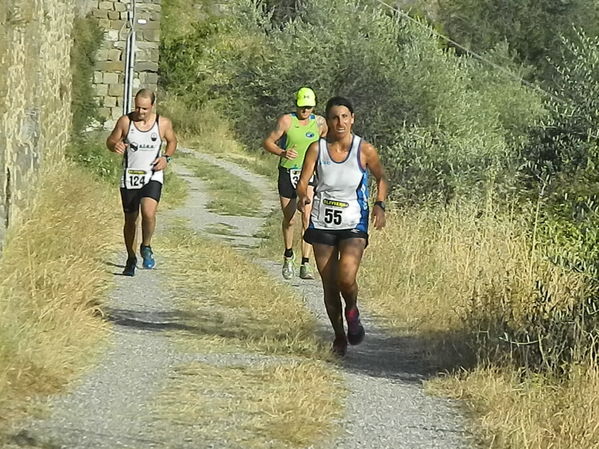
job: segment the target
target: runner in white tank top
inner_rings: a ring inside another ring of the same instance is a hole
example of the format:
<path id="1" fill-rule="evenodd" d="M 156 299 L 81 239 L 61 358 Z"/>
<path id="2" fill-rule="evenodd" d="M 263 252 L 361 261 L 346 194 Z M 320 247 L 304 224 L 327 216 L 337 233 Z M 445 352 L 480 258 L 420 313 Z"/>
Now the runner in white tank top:
<path id="1" fill-rule="evenodd" d="M 142 89 L 135 95 L 135 109 L 132 113 L 120 117 L 106 143 L 109 150 L 123 155 L 123 173 L 121 177 L 121 197 L 125 216 L 124 233 L 125 244 L 128 255 L 123 275 L 134 276 L 137 261 L 135 249 L 136 221 L 141 210 L 142 217 L 142 241 L 140 247 L 140 253 L 143 259 L 143 267 L 149 269 L 155 266 L 152 248 L 150 246 L 156 223 L 156 212 L 164 179 L 164 170 L 176 149 L 177 142 L 170 119 L 163 117 L 159 117 L 153 111 L 155 97 L 153 92 L 147 89 Z M 163 139 L 167 142 L 162 156 L 160 152 Z"/>
<path id="2" fill-rule="evenodd" d="M 327 102 L 326 111 L 328 130 L 326 138 L 312 144 L 308 149 L 298 185 L 298 207 L 301 211 L 310 201 L 307 191 L 309 180 L 315 172 L 317 177 L 310 225 L 303 238 L 313 245 L 314 254 L 323 285 L 325 306 L 335 334 L 332 351 L 341 356 L 345 354 L 348 342 L 354 346 L 363 340 L 365 333 L 361 323 L 357 306 L 358 287 L 356 279 L 363 253 L 368 241 L 368 171 L 376 180 L 377 195 L 372 212 L 372 218 L 375 229 L 381 229 L 385 224 L 385 200 L 388 189 L 383 167 L 373 146 L 351 132 L 354 120 L 353 107 L 348 98 L 334 97 Z M 345 302 L 345 315 L 342 310 L 341 295 Z M 343 314 L 347 322 L 347 334 L 344 328 Z"/>

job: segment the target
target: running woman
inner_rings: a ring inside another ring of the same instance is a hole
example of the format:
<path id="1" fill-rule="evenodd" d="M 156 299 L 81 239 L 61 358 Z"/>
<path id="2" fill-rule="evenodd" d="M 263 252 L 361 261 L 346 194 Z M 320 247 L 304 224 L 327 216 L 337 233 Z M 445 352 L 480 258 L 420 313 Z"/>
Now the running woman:
<path id="1" fill-rule="evenodd" d="M 136 94 L 134 111 L 119 118 L 106 142 L 108 150 L 123 155 L 123 173 L 121 177 L 120 189 L 125 219 L 123 234 L 128 256 L 123 274 L 134 277 L 137 261 L 136 253 L 134 249 L 137 219 L 140 211 L 142 216 L 142 240 L 140 248 L 144 268 L 152 269 L 155 265 L 151 243 L 156 223 L 156 213 L 164 180 L 164 171 L 176 150 L 177 140 L 170 120 L 153 112 L 155 93 L 148 89 L 141 89 Z M 160 152 L 163 140 L 166 141 L 166 147 L 162 155 Z"/>
<path id="2" fill-rule="evenodd" d="M 296 112 L 282 115 L 277 121 L 276 128 L 264 139 L 263 146 L 267 151 L 280 157 L 278 179 L 278 189 L 283 216 L 282 221 L 282 230 L 285 249 L 282 270 L 282 274 L 285 279 L 290 279 L 294 276 L 293 228 L 293 221 L 297 208 L 297 197 L 296 188 L 307 148 L 320 137 L 326 135 L 327 127 L 325 119 L 313 113 L 316 105 L 316 96 L 310 88 L 302 87 L 296 94 Z M 311 249 L 309 244 L 302 240 L 302 257 L 299 276 L 303 279 L 314 279 L 309 263 Z M 302 237 L 309 222 L 310 206 L 306 206 L 302 214 Z M 312 199 L 313 191 L 313 185 L 308 185 L 307 195 Z"/>
<path id="3" fill-rule="evenodd" d="M 313 246 L 317 267 L 322 279 L 325 306 L 335 334 L 332 351 L 341 356 L 345 355 L 348 342 L 355 346 L 362 341 L 365 334 L 357 305 L 358 287 L 356 279 L 363 253 L 368 243 L 369 198 L 368 185 L 368 172 L 376 179 L 377 194 L 372 211 L 372 221 L 376 230 L 385 226 L 385 203 L 388 187 L 383 167 L 376 150 L 372 145 L 353 133 L 354 111 L 351 101 L 343 97 L 334 97 L 327 102 L 325 115 L 328 127 L 327 136 L 309 146 L 298 184 L 298 208 L 303 211 L 312 201 L 308 192 L 309 181 L 316 172 L 316 184 L 309 227 L 304 234 L 304 239 Z M 347 323 L 347 334 L 345 333 L 343 315 Z M 343 314 L 341 296 L 345 302 L 345 310 Z"/>

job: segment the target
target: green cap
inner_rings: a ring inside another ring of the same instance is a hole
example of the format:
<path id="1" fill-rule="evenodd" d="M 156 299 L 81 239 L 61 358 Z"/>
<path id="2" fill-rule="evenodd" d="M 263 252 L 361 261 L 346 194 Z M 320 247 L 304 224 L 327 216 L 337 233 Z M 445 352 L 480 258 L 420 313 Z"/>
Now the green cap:
<path id="1" fill-rule="evenodd" d="M 299 89 L 296 95 L 296 105 L 299 107 L 312 107 L 316 106 L 316 98 L 315 94 L 312 89 L 306 87 L 302 87 L 304 88 Z"/>

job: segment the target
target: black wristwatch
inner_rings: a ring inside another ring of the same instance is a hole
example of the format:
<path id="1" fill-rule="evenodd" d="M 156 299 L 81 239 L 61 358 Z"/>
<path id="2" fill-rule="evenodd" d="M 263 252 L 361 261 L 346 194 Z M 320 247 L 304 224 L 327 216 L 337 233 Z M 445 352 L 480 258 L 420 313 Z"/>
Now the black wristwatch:
<path id="1" fill-rule="evenodd" d="M 171 156 L 164 154 L 163 153 L 163 157 L 166 159 L 167 163 L 170 163 L 172 159 L 172 156 Z"/>
<path id="2" fill-rule="evenodd" d="M 384 212 L 386 209 L 385 202 L 383 201 L 375 201 L 374 204 L 374 206 L 379 206 Z"/>

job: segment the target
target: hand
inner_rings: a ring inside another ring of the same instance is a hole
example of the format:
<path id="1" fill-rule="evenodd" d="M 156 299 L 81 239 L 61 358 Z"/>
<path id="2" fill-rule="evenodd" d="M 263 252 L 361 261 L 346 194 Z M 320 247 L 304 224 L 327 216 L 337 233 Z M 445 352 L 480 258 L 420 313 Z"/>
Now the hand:
<path id="1" fill-rule="evenodd" d="M 383 209 L 379 206 L 375 205 L 372 210 L 372 218 L 373 224 L 375 229 L 379 230 L 383 228 L 385 226 L 386 222 L 385 210 Z"/>
<path id="2" fill-rule="evenodd" d="M 292 160 L 296 158 L 298 154 L 294 147 L 291 147 L 285 150 L 285 152 L 284 157 L 289 160 Z"/>
<path id="3" fill-rule="evenodd" d="M 154 160 L 152 164 L 155 171 L 159 171 L 163 170 L 167 167 L 168 163 L 165 156 L 160 156 Z"/>
<path id="4" fill-rule="evenodd" d="M 127 148 L 127 144 L 121 141 L 120 141 L 116 143 L 113 148 L 113 151 L 118 154 L 124 154 Z"/>
<path id="5" fill-rule="evenodd" d="M 299 196 L 297 202 L 297 209 L 302 213 L 304 213 L 304 209 L 306 205 L 311 204 L 311 200 L 307 197 L 309 196 Z"/>

